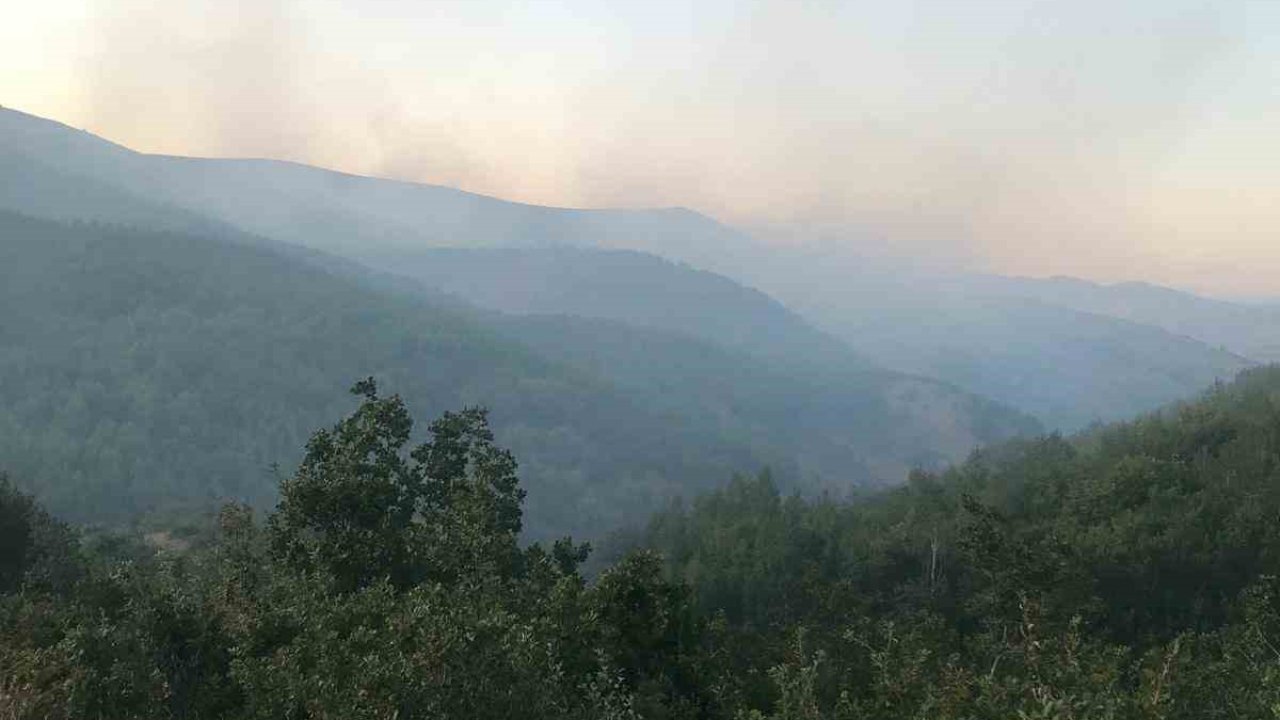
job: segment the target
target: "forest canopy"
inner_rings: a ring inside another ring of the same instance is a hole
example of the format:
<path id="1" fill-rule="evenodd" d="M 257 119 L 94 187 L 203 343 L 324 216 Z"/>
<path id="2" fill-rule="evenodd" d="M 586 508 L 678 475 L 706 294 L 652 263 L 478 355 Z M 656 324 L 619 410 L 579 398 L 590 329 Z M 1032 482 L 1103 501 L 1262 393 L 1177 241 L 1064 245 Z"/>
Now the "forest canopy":
<path id="1" fill-rule="evenodd" d="M 244 505 L 225 506 L 213 528 L 182 541 L 79 532 L 48 515 L 7 481 L 0 484 L 0 705 L 9 717 L 257 717 L 1050 718 L 1270 718 L 1280 703 L 1280 583 L 1280 482 L 1280 369 L 1264 369 L 1161 413 L 1071 437 L 1050 436 L 992 446 L 945 473 L 916 472 L 905 487 L 848 501 L 782 494 L 768 474 L 735 479 L 722 489 L 657 514 L 643 531 L 609 550 L 614 559 L 590 578 L 582 568 L 590 549 L 567 538 L 548 545 L 519 543 L 522 491 L 515 457 L 495 444 L 483 409 L 441 413 L 416 445 L 405 403 L 366 380 L 355 387 L 361 406 L 333 426 L 312 434 L 297 470 L 282 481 L 279 506 L 262 520 Z"/>

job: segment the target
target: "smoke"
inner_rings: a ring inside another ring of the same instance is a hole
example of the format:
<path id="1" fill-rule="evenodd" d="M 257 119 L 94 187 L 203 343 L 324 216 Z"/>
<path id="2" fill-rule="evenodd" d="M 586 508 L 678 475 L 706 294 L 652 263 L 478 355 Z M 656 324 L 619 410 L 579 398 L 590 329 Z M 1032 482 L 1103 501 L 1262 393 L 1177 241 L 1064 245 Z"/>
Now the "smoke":
<path id="1" fill-rule="evenodd" d="M 1106 278 L 1194 271 L 1195 247 L 1210 244 L 1211 218 L 1231 213 L 1242 181 L 1220 167 L 1220 183 L 1194 195 L 1185 191 L 1184 147 L 1199 132 L 1226 76 L 1257 71 L 1233 59 L 1271 10 L 1259 2 L 1036 0 L 798 3 L 778 1 L 670 6 L 635 2 L 528 5 L 440 2 L 301 0 L 96 0 L 84 26 L 78 89 L 64 119 L 139 149 L 184 154 L 278 157 L 355 172 L 442 184 L 529 202 L 581 206 L 688 206 L 786 240 L 862 245 L 869 251 L 948 258 L 953 262 L 1016 272 L 1071 272 Z M 1266 254 L 1256 229 L 1241 249 Z M 1259 224 L 1278 218 L 1254 208 Z M 1184 222 L 1191 203 L 1202 220 Z M 1272 170 L 1248 182 L 1275 181 Z M 1202 144 L 1210 149 L 1227 126 Z"/>
<path id="2" fill-rule="evenodd" d="M 236 154 L 269 156 L 306 155 L 318 119 L 313 117 L 299 68 L 308 62 L 309 48 L 285 1 L 273 0 L 242 4 L 204 0 L 176 3 L 159 0 L 117 0 L 97 3 L 85 39 L 86 48 L 79 74 L 79 115 L 85 125 L 106 130 L 110 136 L 139 148 L 162 152 L 215 155 L 234 150 Z"/>

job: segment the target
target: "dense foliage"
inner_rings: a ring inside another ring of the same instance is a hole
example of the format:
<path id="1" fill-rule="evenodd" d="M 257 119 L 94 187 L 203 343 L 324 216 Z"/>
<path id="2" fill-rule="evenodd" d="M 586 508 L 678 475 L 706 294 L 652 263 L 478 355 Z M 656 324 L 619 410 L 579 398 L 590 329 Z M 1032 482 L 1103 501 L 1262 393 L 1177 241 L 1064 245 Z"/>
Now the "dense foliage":
<path id="1" fill-rule="evenodd" d="M 282 482 L 280 506 L 262 523 L 245 506 L 226 506 L 214 532 L 185 544 L 77 536 L 4 481 L 0 487 L 0 717 L 367 718 L 411 717 L 684 718 L 1267 718 L 1280 714 L 1280 529 L 1280 368 L 1251 373 L 1191 404 L 1070 439 L 1055 436 L 1000 445 L 943 474 L 916 473 L 902 489 L 849 502 L 783 496 L 766 472 L 655 516 L 637 544 L 592 580 L 580 571 L 588 549 L 571 541 L 520 546 L 522 492 L 513 455 L 496 446 L 482 410 L 444 413 L 411 449 L 412 422 L 400 398 L 380 396 L 371 380 L 357 384 L 361 407 L 336 425 L 313 435 L 297 471 Z"/>
<path id="2" fill-rule="evenodd" d="M 1072 438 L 1055 436 L 994 446 L 944 474 L 915 473 L 905 487 L 861 502 L 807 501 L 781 495 L 768 476 L 736 480 L 727 488 L 654 517 L 642 542 L 667 555 L 672 578 L 691 586 L 699 614 L 723 616 L 741 677 L 771 666 L 779 688 L 746 683 L 743 692 L 761 708 L 797 692 L 809 709 L 839 717 L 1273 717 L 1280 709 L 1280 655 L 1275 646 L 1280 598 L 1280 368 L 1251 371 L 1193 403 Z"/>
<path id="3" fill-rule="evenodd" d="M 69 532 L 6 482 L 0 486 L 0 518 L 4 535 L 0 621 L 0 718 L 310 717 L 628 717 L 648 706 L 695 709 L 705 704 L 686 656 L 696 640 L 683 589 L 663 579 L 661 562 L 653 555 L 638 553 L 587 585 L 577 569 L 588 549 L 563 539 L 549 547 L 518 545 L 523 493 L 516 482 L 514 457 L 494 445 L 483 410 L 446 413 L 429 426 L 427 441 L 408 449 L 412 423 L 400 398 L 382 398 L 370 380 L 356 386 L 365 401 L 353 415 L 312 437 L 297 472 L 283 483 L 279 508 L 261 525 L 244 505 L 223 508 L 215 538 L 196 547 L 157 553 L 118 542 L 77 547 Z"/>

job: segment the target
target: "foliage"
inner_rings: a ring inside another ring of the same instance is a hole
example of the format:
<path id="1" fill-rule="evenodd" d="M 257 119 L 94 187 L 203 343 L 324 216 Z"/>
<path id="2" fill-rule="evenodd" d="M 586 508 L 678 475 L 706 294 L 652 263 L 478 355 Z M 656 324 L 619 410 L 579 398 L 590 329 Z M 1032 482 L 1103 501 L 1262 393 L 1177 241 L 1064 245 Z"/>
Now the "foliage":
<path id="1" fill-rule="evenodd" d="M 496 445 L 482 409 L 443 413 L 413 447 L 413 422 L 399 396 L 382 397 L 369 379 L 356 385 L 361 407 L 331 428 L 314 433 L 297 471 L 282 483 L 280 506 L 262 523 L 246 505 L 225 506 L 208 538 L 184 547 L 89 541 L 6 484 L 0 484 L 5 584 L 0 602 L 0 718 L 505 718 L 962 719 L 991 718 L 1265 718 L 1280 715 L 1280 563 L 1274 518 L 1280 507 L 1280 369 L 1252 372 L 1194 403 L 1072 438 L 1051 437 L 996 446 L 943 474 L 916 473 L 902 489 L 842 502 L 782 495 L 767 472 L 656 515 L 635 547 L 590 580 L 581 570 L 589 549 L 569 540 L 520 546 L 521 491 L 514 456 Z"/>
<path id="2" fill-rule="evenodd" d="M 522 495 L 512 454 L 496 446 L 483 409 L 445 413 L 428 427 L 428 440 L 407 450 L 413 423 L 400 397 L 380 398 L 371 379 L 354 388 L 364 402 L 334 428 L 313 434 L 297 472 L 282 483 L 280 507 L 261 525 L 247 506 L 228 505 L 217 519 L 216 539 L 207 546 L 137 555 L 96 552 L 85 571 L 65 588 L 45 583 L 45 564 L 77 564 L 75 543 L 48 544 L 53 533 L 31 529 L 43 523 L 72 533 L 7 484 L 0 487 L 0 518 L 8 539 L 1 558 L 9 579 L 0 602 L 0 717 L 182 717 L 343 718 L 428 717 L 597 717 L 686 716 L 705 704 L 692 674 L 697 632 L 684 589 L 663 579 L 660 559 L 640 553 L 589 586 L 578 569 L 590 549 L 564 538 L 550 546 L 519 546 Z"/>

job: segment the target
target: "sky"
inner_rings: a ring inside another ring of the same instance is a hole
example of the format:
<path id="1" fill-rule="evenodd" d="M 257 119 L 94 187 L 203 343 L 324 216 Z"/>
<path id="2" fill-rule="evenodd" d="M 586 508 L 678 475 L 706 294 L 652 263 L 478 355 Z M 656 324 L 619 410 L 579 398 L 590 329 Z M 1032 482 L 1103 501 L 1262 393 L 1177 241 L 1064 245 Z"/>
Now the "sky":
<path id="1" fill-rule="evenodd" d="M 657 0 L 502 2 L 484 0 L 42 0 L 10 3 L 0 30 L 0 104 L 69 123 L 142 151 L 189 155 L 273 157 L 358 173 L 440 184 L 531 203 L 584 207 L 688 206 L 777 242 L 834 244 L 996 272 L 1158 281 L 1225 296 L 1280 295 L 1280 2 L 1269 0 L 887 0 L 835 2 L 788 0 L 668 2 Z"/>

